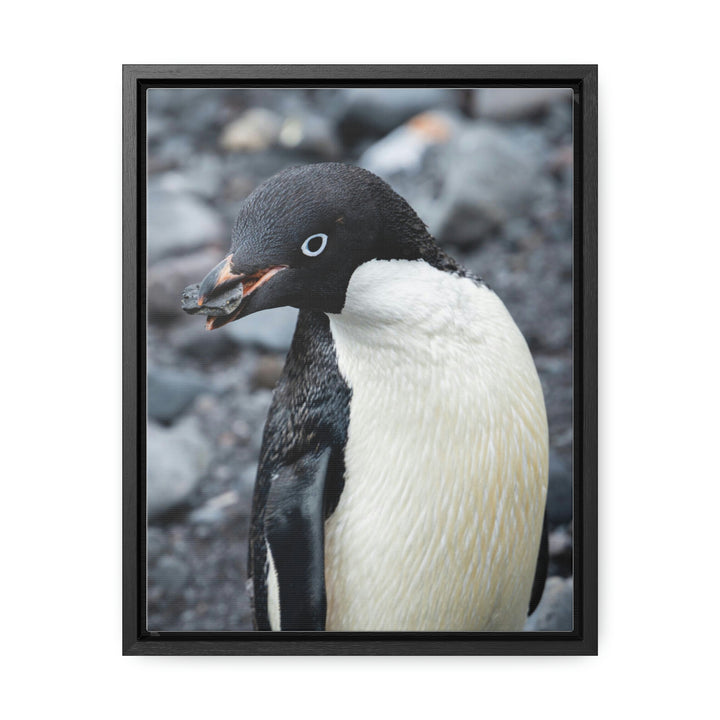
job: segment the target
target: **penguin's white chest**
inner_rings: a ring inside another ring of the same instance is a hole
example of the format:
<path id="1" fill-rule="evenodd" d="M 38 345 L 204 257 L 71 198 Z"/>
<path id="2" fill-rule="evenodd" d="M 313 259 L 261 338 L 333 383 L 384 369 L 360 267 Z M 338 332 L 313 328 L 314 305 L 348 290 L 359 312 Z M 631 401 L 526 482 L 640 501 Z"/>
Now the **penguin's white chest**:
<path id="1" fill-rule="evenodd" d="M 328 605 L 326 630 L 522 630 L 529 602 L 542 525 L 547 479 L 547 423 L 541 387 L 527 345 L 501 301 L 487 288 L 437 270 L 421 261 L 372 261 L 359 267 L 351 278 L 342 314 L 329 316 L 340 371 L 352 391 L 345 461 L 345 486 L 335 512 L 326 523 L 325 570 Z"/>

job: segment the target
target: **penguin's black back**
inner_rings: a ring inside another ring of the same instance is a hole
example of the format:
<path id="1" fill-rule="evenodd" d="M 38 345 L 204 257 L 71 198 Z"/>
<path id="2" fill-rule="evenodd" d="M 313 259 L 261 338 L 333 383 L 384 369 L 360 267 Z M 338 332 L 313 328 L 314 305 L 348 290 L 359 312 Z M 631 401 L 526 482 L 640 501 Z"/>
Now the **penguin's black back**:
<path id="1" fill-rule="evenodd" d="M 270 630 L 267 607 L 265 519 L 268 509 L 269 493 L 273 478 L 284 469 L 290 469 L 305 458 L 325 449 L 330 449 L 324 489 L 324 518 L 328 517 L 335 508 L 343 488 L 344 468 L 344 449 L 346 444 L 351 392 L 339 373 L 328 319 L 324 313 L 300 311 L 293 340 L 281 378 L 275 390 L 266 423 L 254 494 L 249 546 L 248 571 L 251 582 L 255 624 L 257 630 Z"/>

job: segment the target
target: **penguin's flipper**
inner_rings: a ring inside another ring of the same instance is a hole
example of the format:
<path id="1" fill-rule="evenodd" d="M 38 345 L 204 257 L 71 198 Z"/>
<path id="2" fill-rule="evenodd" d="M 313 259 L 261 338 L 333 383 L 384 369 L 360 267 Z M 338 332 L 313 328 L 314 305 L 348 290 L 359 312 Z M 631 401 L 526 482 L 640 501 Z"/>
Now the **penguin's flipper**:
<path id="1" fill-rule="evenodd" d="M 547 512 L 545 512 L 542 530 L 535 575 L 532 588 L 531 597 L 528 612 L 528 616 L 534 612 L 540 601 L 543 593 L 546 580 L 549 562 L 548 531 Z"/>
<path id="2" fill-rule="evenodd" d="M 268 572 L 275 574 L 266 581 L 273 588 L 269 600 L 269 616 L 275 614 L 280 626 L 272 629 L 293 630 L 323 630 L 325 625 L 326 605 L 324 574 L 324 485 L 331 448 L 302 457 L 292 466 L 283 468 L 272 477 L 265 510 L 265 537 L 268 559 Z"/>
<path id="3" fill-rule="evenodd" d="M 248 563 L 254 626 L 257 630 L 325 630 L 324 522 L 337 505 L 344 483 L 344 455 L 349 417 L 350 391 L 339 373 L 327 315 L 301 310 L 283 374 L 276 387 L 266 423 L 253 500 Z"/>

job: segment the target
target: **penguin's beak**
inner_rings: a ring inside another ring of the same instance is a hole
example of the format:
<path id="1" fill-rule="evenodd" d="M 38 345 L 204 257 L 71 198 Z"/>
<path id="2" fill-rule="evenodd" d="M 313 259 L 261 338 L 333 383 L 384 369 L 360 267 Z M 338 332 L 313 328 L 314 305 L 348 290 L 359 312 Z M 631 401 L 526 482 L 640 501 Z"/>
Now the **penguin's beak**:
<path id="1" fill-rule="evenodd" d="M 204 305 L 208 299 L 215 298 L 219 295 L 230 295 L 232 300 L 236 294 L 241 300 L 243 292 L 242 284 L 240 276 L 232 272 L 232 255 L 229 255 L 209 272 L 199 285 L 198 307 Z"/>
<path id="2" fill-rule="evenodd" d="M 182 294 L 182 309 L 189 314 L 207 314 L 206 329 L 211 330 L 222 326 L 242 316 L 248 299 L 254 291 L 287 266 L 275 266 L 250 273 L 237 273 L 232 266 L 232 253 L 211 270 L 199 284 L 188 286 Z"/>

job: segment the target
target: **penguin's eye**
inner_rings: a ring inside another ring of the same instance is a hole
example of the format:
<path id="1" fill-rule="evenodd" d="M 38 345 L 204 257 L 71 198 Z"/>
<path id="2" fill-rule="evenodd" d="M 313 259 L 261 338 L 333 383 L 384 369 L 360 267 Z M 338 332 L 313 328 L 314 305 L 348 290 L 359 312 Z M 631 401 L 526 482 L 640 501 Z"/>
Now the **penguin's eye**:
<path id="1" fill-rule="evenodd" d="M 318 233 L 310 236 L 302 243 L 301 250 L 306 256 L 313 257 L 317 256 L 323 252 L 327 244 L 328 236 L 322 233 Z"/>

